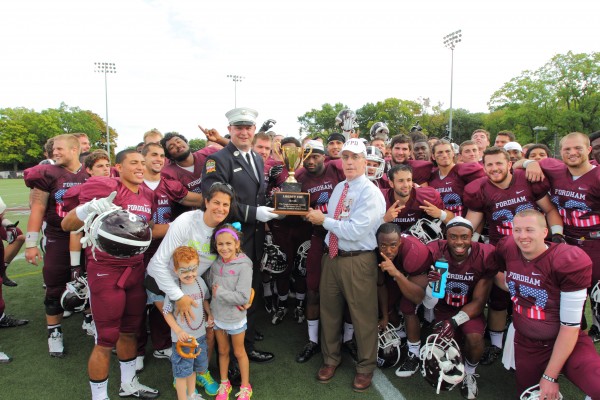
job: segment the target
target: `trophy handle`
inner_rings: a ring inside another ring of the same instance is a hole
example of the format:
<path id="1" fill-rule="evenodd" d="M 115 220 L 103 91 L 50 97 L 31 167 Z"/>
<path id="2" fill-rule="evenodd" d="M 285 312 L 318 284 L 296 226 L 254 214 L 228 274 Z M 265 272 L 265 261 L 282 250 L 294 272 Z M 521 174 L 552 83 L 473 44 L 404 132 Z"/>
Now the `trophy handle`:
<path id="1" fill-rule="evenodd" d="M 279 159 L 279 161 L 283 161 L 283 158 L 282 149 L 279 143 L 276 143 L 274 140 L 272 149 L 273 153 L 275 153 Z"/>
<path id="2" fill-rule="evenodd" d="M 313 150 L 312 146 L 311 146 L 307 144 L 307 146 L 305 148 L 303 151 L 304 154 L 305 152 L 304 150 L 308 149 L 310 149 L 309 150 L 308 154 L 305 154 L 302 158 L 302 163 L 311 155 Z"/>

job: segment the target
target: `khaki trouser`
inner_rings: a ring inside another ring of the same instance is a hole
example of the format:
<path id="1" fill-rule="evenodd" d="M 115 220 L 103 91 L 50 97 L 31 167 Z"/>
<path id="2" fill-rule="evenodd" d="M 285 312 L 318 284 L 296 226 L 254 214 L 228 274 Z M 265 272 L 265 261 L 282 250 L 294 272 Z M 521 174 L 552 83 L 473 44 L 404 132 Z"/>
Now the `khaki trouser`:
<path id="1" fill-rule="evenodd" d="M 328 253 L 322 257 L 322 268 L 320 284 L 320 310 L 321 342 L 324 364 L 338 366 L 341 362 L 341 340 L 344 306 L 347 302 L 354 327 L 354 331 L 358 352 L 358 362 L 355 369 L 359 373 L 368 373 L 373 372 L 376 366 L 378 330 L 377 273 L 377 261 L 374 251 L 350 257 L 337 257 L 330 259 Z"/>

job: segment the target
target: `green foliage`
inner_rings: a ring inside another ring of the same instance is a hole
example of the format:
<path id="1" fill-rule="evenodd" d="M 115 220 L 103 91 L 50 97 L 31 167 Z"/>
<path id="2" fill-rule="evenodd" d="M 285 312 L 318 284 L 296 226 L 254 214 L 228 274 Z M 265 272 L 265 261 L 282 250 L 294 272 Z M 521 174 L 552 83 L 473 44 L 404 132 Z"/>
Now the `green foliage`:
<path id="1" fill-rule="evenodd" d="M 31 109 L 21 108 L 12 108 L 0 109 L 0 145 L 3 151 L 0 155 L 0 165 L 10 165 L 13 169 L 21 168 L 38 163 L 43 157 L 43 146 L 49 138 L 66 133 L 77 133 L 82 132 L 87 134 L 93 149 L 106 148 L 106 126 L 102 118 L 93 112 L 75 107 L 69 107 L 62 102 L 58 109 L 48 109 L 37 112 Z M 111 153 L 114 154 L 118 133 L 110 128 Z"/>
<path id="2" fill-rule="evenodd" d="M 381 102 L 374 103 L 368 103 L 356 111 L 359 124 L 359 128 L 362 136 L 369 139 L 369 130 L 374 123 L 381 121 L 386 123 L 392 136 L 402 133 L 407 134 L 416 121 L 415 115 L 421 113 L 421 105 L 417 102 L 392 98 L 388 98 Z"/>
<path id="3" fill-rule="evenodd" d="M 335 124 L 335 118 L 340 111 L 349 107 L 340 102 L 333 105 L 326 103 L 322 105 L 321 110 L 313 109 L 305 113 L 304 115 L 298 117 L 298 121 L 301 125 L 301 131 L 310 136 L 315 137 L 319 136 L 325 138 L 331 133 L 341 131 Z"/>
<path id="4" fill-rule="evenodd" d="M 205 147 L 206 145 L 206 140 L 202 139 L 194 138 L 196 139 L 190 139 L 188 145 L 189 143 L 190 150 L 192 153 L 201 149 Z"/>

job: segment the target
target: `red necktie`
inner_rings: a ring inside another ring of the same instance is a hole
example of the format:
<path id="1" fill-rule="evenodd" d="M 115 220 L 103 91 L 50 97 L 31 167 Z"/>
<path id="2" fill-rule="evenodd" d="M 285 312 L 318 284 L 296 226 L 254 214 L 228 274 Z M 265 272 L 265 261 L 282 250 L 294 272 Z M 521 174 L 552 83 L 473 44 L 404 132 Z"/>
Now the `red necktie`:
<path id="1" fill-rule="evenodd" d="M 338 220 L 342 210 L 344 201 L 348 191 L 349 184 L 346 182 L 335 210 L 334 215 L 334 220 Z M 338 237 L 332 232 L 330 232 L 329 245 L 329 257 L 332 258 L 336 257 L 338 253 Z"/>

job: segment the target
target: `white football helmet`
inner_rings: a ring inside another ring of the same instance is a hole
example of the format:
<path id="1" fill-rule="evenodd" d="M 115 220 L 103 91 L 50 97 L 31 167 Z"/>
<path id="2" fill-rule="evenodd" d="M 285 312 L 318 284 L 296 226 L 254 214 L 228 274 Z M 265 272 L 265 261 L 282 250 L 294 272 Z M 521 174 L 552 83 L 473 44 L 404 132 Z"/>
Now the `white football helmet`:
<path id="1" fill-rule="evenodd" d="M 311 246 L 311 240 L 307 240 L 298 247 L 297 252 L 294 259 L 294 273 L 298 276 L 302 277 L 306 277 L 306 267 L 308 252 Z"/>
<path id="2" fill-rule="evenodd" d="M 378 344 L 377 363 L 378 367 L 383 368 L 393 367 L 399 363 L 402 356 L 402 348 L 401 339 L 398 335 L 395 327 L 389 322 L 386 329 L 380 332 L 379 333 Z"/>
<path id="3" fill-rule="evenodd" d="M 371 140 L 380 139 L 387 141 L 388 139 L 389 133 L 389 129 L 385 123 L 383 122 L 375 122 L 370 129 L 370 136 Z"/>
<path id="4" fill-rule="evenodd" d="M 264 250 L 262 259 L 261 260 L 261 271 L 266 271 L 270 272 L 274 274 L 278 274 L 284 272 L 287 267 L 287 258 L 286 254 L 282 252 L 279 246 L 273 243 L 273 238 L 271 233 L 267 233 L 265 236 Z"/>
<path id="5" fill-rule="evenodd" d="M 335 121 L 337 125 L 341 127 L 344 132 L 353 131 L 359 126 L 356 120 L 356 116 L 355 112 L 349 109 L 345 109 L 340 111 L 336 117 Z"/>
<path id="6" fill-rule="evenodd" d="M 458 345 L 455 340 L 447 340 L 436 334 L 428 335 L 425 345 L 421 347 L 420 354 L 420 365 L 422 376 L 435 388 L 438 395 L 441 390 L 451 390 L 463 381 L 465 374 L 463 359 Z"/>
<path id="7" fill-rule="evenodd" d="M 537 384 L 533 386 L 528 388 L 521 394 L 520 399 L 521 400 L 539 400 L 537 399 L 543 400 L 540 396 L 540 391 L 539 384 Z M 559 393 L 559 400 L 563 399 L 563 397 L 561 393 Z"/>
<path id="8" fill-rule="evenodd" d="M 373 161 L 379 163 L 377 167 L 367 166 L 365 173 L 369 180 L 374 181 L 379 179 L 383 176 L 385 167 L 385 161 L 381 152 L 377 147 L 373 146 L 367 146 L 366 149 L 367 156 L 366 157 L 367 161 Z"/>
<path id="9" fill-rule="evenodd" d="M 441 226 L 441 221 L 438 219 L 433 220 L 429 220 L 425 218 L 421 218 L 405 232 L 417 238 L 424 244 L 426 244 L 434 240 L 443 239 L 443 232 Z"/>

